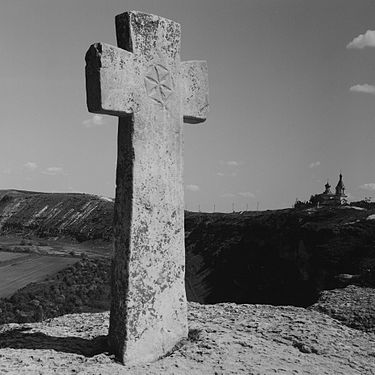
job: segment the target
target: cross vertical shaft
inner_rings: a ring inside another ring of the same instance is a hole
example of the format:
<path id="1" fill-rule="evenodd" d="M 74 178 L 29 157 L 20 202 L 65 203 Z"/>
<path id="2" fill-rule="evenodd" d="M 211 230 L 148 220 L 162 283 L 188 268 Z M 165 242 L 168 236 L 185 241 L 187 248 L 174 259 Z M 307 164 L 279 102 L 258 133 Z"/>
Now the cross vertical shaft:
<path id="1" fill-rule="evenodd" d="M 114 251 L 111 286 L 112 294 L 109 339 L 111 349 L 119 360 L 128 363 L 147 362 L 155 359 L 168 352 L 183 338 L 187 336 L 187 310 L 184 280 L 185 254 L 184 243 L 183 159 L 182 146 L 183 142 L 182 125 L 184 115 L 186 122 L 196 123 L 204 121 L 208 108 L 207 69 L 204 62 L 180 62 L 180 25 L 160 17 L 137 12 L 128 12 L 116 17 L 116 28 L 118 47 L 101 44 L 91 46 L 86 56 L 86 80 L 88 109 L 92 112 L 114 115 L 119 117 L 115 212 L 114 219 Z"/>

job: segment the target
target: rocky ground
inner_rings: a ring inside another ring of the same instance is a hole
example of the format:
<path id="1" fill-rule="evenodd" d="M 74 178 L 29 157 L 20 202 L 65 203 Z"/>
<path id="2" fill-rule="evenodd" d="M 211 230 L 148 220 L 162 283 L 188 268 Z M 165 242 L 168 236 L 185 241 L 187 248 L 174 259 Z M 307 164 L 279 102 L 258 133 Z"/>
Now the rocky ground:
<path id="1" fill-rule="evenodd" d="M 80 314 L 67 315 L 40 323 L 18 324 L 3 325 L 0 329 L 0 373 L 9 374 L 111 374 L 243 374 L 356 374 L 360 375 L 375 374 L 375 334 L 362 332 L 348 327 L 326 315 L 318 312 L 295 307 L 278 307 L 266 305 L 242 305 L 230 304 L 204 305 L 189 303 L 190 337 L 173 353 L 153 363 L 134 367 L 121 366 L 106 351 L 105 337 L 108 327 L 108 313 Z"/>
<path id="2" fill-rule="evenodd" d="M 320 296 L 318 301 L 308 308 L 325 314 L 326 314 L 340 321 L 350 327 L 361 330 L 365 332 L 370 332 L 375 333 L 375 289 L 371 288 L 362 288 L 354 285 L 350 285 L 345 288 L 323 291 Z"/>

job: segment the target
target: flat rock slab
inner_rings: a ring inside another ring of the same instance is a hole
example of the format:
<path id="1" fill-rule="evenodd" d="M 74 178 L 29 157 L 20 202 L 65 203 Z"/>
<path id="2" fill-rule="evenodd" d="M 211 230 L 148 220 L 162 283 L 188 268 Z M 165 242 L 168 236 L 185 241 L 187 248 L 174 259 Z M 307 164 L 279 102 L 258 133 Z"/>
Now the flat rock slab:
<path id="1" fill-rule="evenodd" d="M 108 313 L 66 315 L 46 322 L 20 325 L 13 324 L 0 327 L 0 373 L 17 374 L 106 374 L 110 375 L 131 374 L 317 374 L 362 374 L 375 374 L 375 334 L 365 333 L 347 327 L 325 315 L 301 308 L 260 305 L 239 305 L 233 304 L 203 305 L 189 303 L 189 337 L 182 346 L 171 354 L 153 363 L 130 367 L 118 364 L 106 352 L 105 344 L 109 317 Z"/>

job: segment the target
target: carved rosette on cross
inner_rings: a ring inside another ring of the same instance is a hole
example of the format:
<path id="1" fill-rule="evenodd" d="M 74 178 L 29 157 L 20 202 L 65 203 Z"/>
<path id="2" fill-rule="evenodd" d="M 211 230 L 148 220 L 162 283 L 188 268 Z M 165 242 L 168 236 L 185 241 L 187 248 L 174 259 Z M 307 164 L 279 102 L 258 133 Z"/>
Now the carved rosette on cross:
<path id="1" fill-rule="evenodd" d="M 149 97 L 157 103 L 162 106 L 163 110 L 167 108 L 167 103 L 172 94 L 174 89 L 171 76 L 167 68 L 161 64 L 157 64 L 151 66 L 145 77 L 145 83 L 146 91 Z"/>
<path id="2" fill-rule="evenodd" d="M 207 64 L 203 61 L 180 62 L 180 25 L 173 21 L 153 15 L 136 12 L 126 12 L 116 17 L 116 31 L 118 47 L 100 43 L 91 46 L 86 55 L 86 81 L 87 103 L 90 112 L 119 116 L 115 211 L 114 216 L 114 255 L 112 265 L 111 289 L 112 295 L 109 336 L 110 349 L 121 362 L 129 364 L 152 361 L 169 352 L 179 341 L 187 336 L 187 307 L 184 281 L 185 263 L 184 233 L 183 162 L 183 122 L 198 123 L 205 121 L 208 111 L 208 91 Z"/>

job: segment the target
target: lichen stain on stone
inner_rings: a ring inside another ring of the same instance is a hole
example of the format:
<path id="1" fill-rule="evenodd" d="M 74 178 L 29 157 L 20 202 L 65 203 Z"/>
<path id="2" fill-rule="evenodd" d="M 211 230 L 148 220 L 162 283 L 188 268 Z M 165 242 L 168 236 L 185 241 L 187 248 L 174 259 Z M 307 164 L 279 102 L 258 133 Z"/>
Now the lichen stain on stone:
<path id="1" fill-rule="evenodd" d="M 136 287 L 132 296 L 132 298 L 135 302 L 133 307 L 131 310 L 128 320 L 129 333 L 131 334 L 131 340 L 136 340 L 140 338 L 142 334 L 147 328 L 149 323 L 151 323 L 152 319 L 156 317 L 155 300 L 155 296 L 156 294 L 154 288 L 144 282 L 145 278 L 140 278 L 139 282 Z M 145 326 L 144 330 L 142 328 Z"/>
<path id="2" fill-rule="evenodd" d="M 159 17 L 143 13 L 137 12 L 130 12 L 130 21 L 132 30 L 133 40 L 134 52 L 141 55 L 143 59 L 147 61 L 151 60 L 152 56 L 152 52 L 156 47 L 157 37 L 157 33 L 159 26 Z"/>
<path id="3" fill-rule="evenodd" d="M 128 108 L 133 114 L 141 111 L 141 106 L 139 98 L 139 97 L 140 96 L 133 92 L 132 92 L 122 99 L 122 107 L 124 108 Z"/>
<path id="4" fill-rule="evenodd" d="M 141 220 L 137 226 L 136 230 L 134 234 L 134 241 L 136 245 L 142 243 L 144 238 L 148 231 L 148 223 L 145 221 Z"/>

